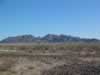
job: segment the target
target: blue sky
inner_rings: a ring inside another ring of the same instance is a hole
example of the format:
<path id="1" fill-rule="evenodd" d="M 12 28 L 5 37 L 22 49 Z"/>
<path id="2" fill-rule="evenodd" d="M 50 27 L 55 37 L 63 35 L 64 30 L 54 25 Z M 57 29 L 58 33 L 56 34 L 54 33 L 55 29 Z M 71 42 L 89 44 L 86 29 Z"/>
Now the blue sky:
<path id="1" fill-rule="evenodd" d="M 100 38 L 100 0 L 0 0 L 0 39 L 10 36 L 20 35 L 25 34 L 31 34 L 37 36 L 42 36 L 49 33 L 60 34 L 66 34 L 70 35 L 83 37 L 96 38 Z"/>

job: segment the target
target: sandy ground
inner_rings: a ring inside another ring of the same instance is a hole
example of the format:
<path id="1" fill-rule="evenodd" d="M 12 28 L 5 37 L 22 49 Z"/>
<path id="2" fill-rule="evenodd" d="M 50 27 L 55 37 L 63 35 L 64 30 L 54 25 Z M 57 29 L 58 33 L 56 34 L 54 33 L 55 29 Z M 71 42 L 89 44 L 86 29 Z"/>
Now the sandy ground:
<path id="1" fill-rule="evenodd" d="M 95 51 L 93 52 L 88 52 L 84 51 L 78 52 L 72 52 L 69 50 L 65 51 L 67 52 L 50 53 L 44 53 L 46 54 L 41 53 L 35 54 L 37 53 L 30 54 L 32 53 L 17 52 L 12 50 L 8 51 L 8 50 L 3 51 L 5 50 L 1 50 L 0 53 L 0 75 L 41 75 L 42 71 L 52 68 L 59 65 L 65 64 L 78 63 L 83 63 L 81 62 L 85 63 L 86 62 L 91 63 L 93 62 L 100 63 L 100 58 L 98 57 L 93 56 L 97 54 L 96 53 Z M 85 57 L 87 56 L 85 55 L 91 55 L 89 56 Z"/>

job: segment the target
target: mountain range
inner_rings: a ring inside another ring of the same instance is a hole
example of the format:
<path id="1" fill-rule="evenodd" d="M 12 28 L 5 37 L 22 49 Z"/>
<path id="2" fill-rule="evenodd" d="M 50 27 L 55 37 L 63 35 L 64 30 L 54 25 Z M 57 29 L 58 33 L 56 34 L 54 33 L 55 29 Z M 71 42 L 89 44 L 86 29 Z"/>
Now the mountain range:
<path id="1" fill-rule="evenodd" d="M 52 34 L 48 34 L 42 37 L 36 37 L 32 35 L 22 35 L 18 36 L 8 37 L 0 41 L 0 43 L 26 43 L 39 42 L 44 42 L 57 43 L 70 42 L 100 42 L 100 40 L 98 39 L 91 38 L 93 39 L 85 38 L 75 37 L 73 36 L 61 34 L 61 35 Z"/>

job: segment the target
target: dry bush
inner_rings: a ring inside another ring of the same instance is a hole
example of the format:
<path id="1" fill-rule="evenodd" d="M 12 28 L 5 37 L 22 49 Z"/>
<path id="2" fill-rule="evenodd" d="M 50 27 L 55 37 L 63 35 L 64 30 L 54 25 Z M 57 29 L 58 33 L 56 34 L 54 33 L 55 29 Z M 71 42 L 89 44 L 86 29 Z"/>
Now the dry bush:
<path id="1" fill-rule="evenodd" d="M 8 45 L 4 44 L 5 45 L 0 44 L 0 48 L 6 49 L 10 49 L 23 50 L 78 50 L 76 51 L 81 50 L 85 48 L 89 49 L 100 50 L 100 44 L 98 43 L 77 43 L 73 42 L 71 43 L 64 43 L 58 44 L 60 43 L 56 44 L 52 43 L 54 44 L 50 43 L 46 44 L 48 43 L 44 44 L 46 43 L 40 44 L 13 44 L 15 45 L 11 44 L 6 44 Z"/>
<path id="2" fill-rule="evenodd" d="M 43 71 L 42 74 L 43 75 L 100 75 L 100 66 L 91 65 L 87 64 L 74 64 L 72 65 L 65 65 L 57 66 L 48 70 Z"/>
<path id="3" fill-rule="evenodd" d="M 11 57 L 11 59 L 7 58 L 3 58 L 1 59 L 0 60 L 0 72 L 1 72 L 5 71 L 3 72 L 10 70 L 10 69 L 13 65 L 15 63 L 15 59 L 14 61 Z"/>

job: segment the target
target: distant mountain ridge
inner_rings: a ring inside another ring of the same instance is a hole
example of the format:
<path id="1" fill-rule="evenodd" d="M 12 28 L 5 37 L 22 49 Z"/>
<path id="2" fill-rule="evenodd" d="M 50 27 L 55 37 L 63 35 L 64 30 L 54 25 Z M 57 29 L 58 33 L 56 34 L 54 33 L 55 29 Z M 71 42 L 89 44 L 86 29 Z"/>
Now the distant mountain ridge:
<path id="1" fill-rule="evenodd" d="M 56 43 L 63 42 L 100 42 L 100 40 L 96 39 L 89 39 L 77 37 L 72 36 L 68 35 L 61 34 L 61 35 L 52 34 L 48 34 L 42 37 L 36 37 L 32 35 L 23 35 L 11 37 L 6 38 L 0 41 L 0 43 L 26 43 L 39 42 L 51 42 L 53 43 L 58 42 Z"/>

